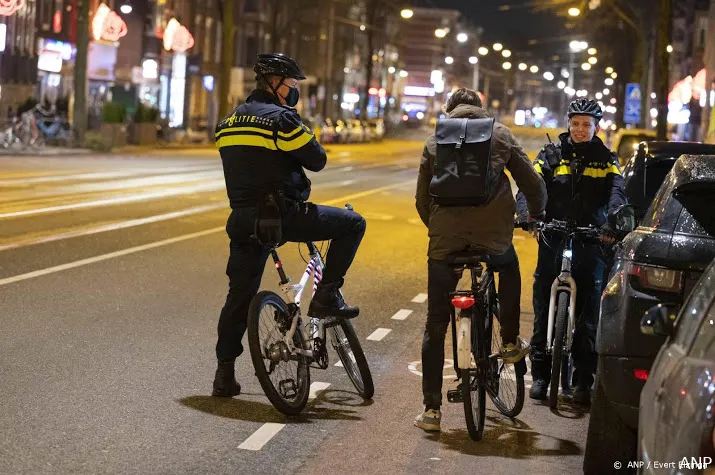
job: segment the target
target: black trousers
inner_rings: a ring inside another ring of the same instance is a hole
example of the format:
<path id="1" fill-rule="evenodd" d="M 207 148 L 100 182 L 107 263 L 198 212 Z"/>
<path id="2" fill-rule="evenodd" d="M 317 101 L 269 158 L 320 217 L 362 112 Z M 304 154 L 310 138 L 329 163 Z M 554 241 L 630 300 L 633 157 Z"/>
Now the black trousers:
<path id="1" fill-rule="evenodd" d="M 450 321 L 451 305 L 449 294 L 455 290 L 460 277 L 450 268 L 446 261 L 428 259 L 428 312 L 422 347 L 422 363 L 423 375 L 422 382 L 424 405 L 441 405 L 442 395 L 443 370 L 445 355 L 445 338 Z M 502 332 L 502 340 L 506 343 L 515 343 L 519 332 L 521 282 L 518 257 L 512 245 L 504 255 L 490 255 L 490 264 L 499 274 L 499 285 L 498 289 L 500 308 L 499 318 Z"/>
<path id="2" fill-rule="evenodd" d="M 584 242 L 576 240 L 573 245 L 572 276 L 576 282 L 577 289 L 576 312 L 576 321 L 573 342 L 572 355 L 574 362 L 573 385 L 588 388 L 593 385 L 597 362 L 595 342 L 599 318 L 600 300 L 605 269 L 605 262 L 600 244 L 593 242 Z M 548 313 L 552 283 L 560 273 L 564 241 L 560 235 L 541 235 L 537 265 L 534 277 L 533 296 L 534 316 L 534 327 L 531 343 L 532 376 L 534 380 L 550 381 L 551 371 L 551 357 L 546 352 L 546 344 L 548 321 Z"/>
<path id="3" fill-rule="evenodd" d="M 229 278 L 229 291 L 219 319 L 216 352 L 219 361 L 232 361 L 243 353 L 242 339 L 247 327 L 247 314 L 252 299 L 258 293 L 263 272 L 269 253 L 251 239 L 257 208 L 248 207 L 234 209 L 230 216 L 226 227 L 230 240 L 230 254 L 226 271 Z M 343 279 L 355 256 L 366 229 L 366 223 L 363 217 L 356 213 L 345 209 L 305 203 L 288 208 L 282 217 L 282 232 L 284 240 L 290 242 L 321 241 L 330 240 L 322 282 L 342 284 Z"/>

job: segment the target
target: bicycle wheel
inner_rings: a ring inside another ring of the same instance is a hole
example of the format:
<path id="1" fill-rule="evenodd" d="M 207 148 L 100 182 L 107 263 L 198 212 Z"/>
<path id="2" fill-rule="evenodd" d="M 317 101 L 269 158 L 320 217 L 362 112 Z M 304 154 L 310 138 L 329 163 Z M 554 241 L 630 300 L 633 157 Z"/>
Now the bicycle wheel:
<path id="1" fill-rule="evenodd" d="M 552 356 L 551 380 L 549 396 L 549 405 L 551 409 L 556 408 L 558 399 L 559 383 L 561 376 L 561 370 L 563 350 L 565 346 L 565 333 L 568 320 L 569 302 L 569 294 L 565 292 L 558 293 L 558 302 L 555 320 L 555 332 Z"/>
<path id="2" fill-rule="evenodd" d="M 252 299 L 248 314 L 248 340 L 252 360 L 257 377 L 265 394 L 276 409 L 287 415 L 298 415 L 308 402 L 310 382 L 309 359 L 303 354 L 291 354 L 285 340 L 285 334 L 289 331 L 292 320 L 286 304 L 281 297 L 271 291 L 261 291 Z M 293 335 L 293 343 L 297 349 L 307 349 L 299 327 Z"/>
<path id="3" fill-rule="evenodd" d="M 486 393 L 485 384 L 481 380 L 483 373 L 480 367 L 484 365 L 488 357 L 488 351 L 490 347 L 491 332 L 484 331 L 484 309 L 475 309 L 472 319 L 471 342 L 474 359 L 477 367 L 468 369 L 462 373 L 462 380 L 461 387 L 467 428 L 471 439 L 477 441 L 481 440 L 484 428 L 486 404 Z"/>
<path id="4" fill-rule="evenodd" d="M 517 416 L 523 408 L 525 395 L 525 388 L 524 375 L 526 371 L 524 359 L 515 364 L 510 364 L 504 363 L 502 359 L 492 358 L 490 369 L 495 384 L 493 402 L 500 412 L 506 416 L 513 418 Z M 491 349 L 492 355 L 498 354 L 503 350 L 502 346 L 501 331 L 499 319 L 499 305 L 497 299 L 495 304 L 491 306 L 492 310 L 492 340 Z"/>
<path id="5" fill-rule="evenodd" d="M 344 368 L 353 384 L 361 397 L 365 399 L 371 399 L 374 394 L 374 386 L 371 372 L 358 338 L 355 332 L 354 328 L 349 320 L 341 320 L 339 325 L 331 327 L 332 345 L 336 351 Z"/>

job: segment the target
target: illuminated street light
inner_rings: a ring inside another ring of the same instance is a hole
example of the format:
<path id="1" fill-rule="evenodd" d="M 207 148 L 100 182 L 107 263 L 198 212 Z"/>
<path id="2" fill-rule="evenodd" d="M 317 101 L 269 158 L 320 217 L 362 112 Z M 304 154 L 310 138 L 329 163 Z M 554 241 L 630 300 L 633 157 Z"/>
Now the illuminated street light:
<path id="1" fill-rule="evenodd" d="M 614 72 L 611 74 L 611 78 L 616 79 L 618 76 L 616 72 Z"/>
<path id="2" fill-rule="evenodd" d="M 592 56 L 597 54 L 597 49 L 593 47 L 589 48 L 588 51 L 587 51 L 589 55 L 593 55 Z"/>
<path id="3" fill-rule="evenodd" d="M 511 69 L 512 65 L 510 62 L 504 62 L 502 66 L 503 68 L 503 69 L 507 70 Z"/>
<path id="4" fill-rule="evenodd" d="M 610 93 L 610 89 L 606 88 L 603 89 L 603 94 L 604 96 L 608 96 Z"/>
<path id="5" fill-rule="evenodd" d="M 393 74 L 394 74 L 396 70 L 395 67 L 392 66 L 388 68 L 388 73 Z"/>
<path id="6" fill-rule="evenodd" d="M 611 86 L 614 84 L 614 80 L 611 78 L 606 78 L 604 82 L 605 82 L 606 85 Z"/>
<path id="7" fill-rule="evenodd" d="M 491 47 L 497 52 L 502 50 L 503 49 L 503 45 L 500 43 L 496 43 Z"/>
<path id="8" fill-rule="evenodd" d="M 440 28 L 435 30 L 435 36 L 438 38 L 443 38 L 446 36 L 447 32 L 445 29 Z"/>
<path id="9" fill-rule="evenodd" d="M 614 70 L 611 66 L 607 67 L 605 71 L 607 75 L 608 74 L 612 74 L 614 71 Z"/>
<path id="10" fill-rule="evenodd" d="M 527 70 L 528 67 L 526 63 L 520 63 L 518 66 L 519 70 L 523 71 Z"/>
<path id="11" fill-rule="evenodd" d="M 656 99 L 657 96 L 655 92 L 651 93 L 651 99 Z"/>
<path id="12" fill-rule="evenodd" d="M 478 53 L 483 56 L 487 55 L 489 51 L 487 47 L 482 46 L 478 48 Z"/>
<path id="13" fill-rule="evenodd" d="M 399 74 L 400 76 L 400 77 L 404 78 L 408 77 L 408 72 L 404 70 L 401 70 Z"/>
<path id="14" fill-rule="evenodd" d="M 597 64 L 597 58 L 593 56 L 589 58 L 588 61 L 591 65 L 593 65 Z"/>
<path id="15" fill-rule="evenodd" d="M 557 83 L 557 87 L 560 89 L 564 89 L 566 87 L 566 83 L 564 81 L 560 81 Z"/>
<path id="16" fill-rule="evenodd" d="M 672 45 L 668 45 L 666 49 L 668 53 L 672 53 L 673 51 L 673 47 Z"/>
<path id="17" fill-rule="evenodd" d="M 445 63 L 448 64 L 453 64 L 454 60 L 454 58 L 450 56 L 446 56 L 448 57 L 445 57 Z"/>
<path id="18" fill-rule="evenodd" d="M 131 13 L 133 9 L 131 5 L 127 4 L 123 4 L 120 8 L 121 13 L 126 14 L 127 14 Z"/>
<path id="19" fill-rule="evenodd" d="M 571 7 L 568 11 L 569 16 L 574 17 L 576 17 L 580 15 L 580 9 L 575 7 Z"/>
<path id="20" fill-rule="evenodd" d="M 591 69 L 591 64 L 587 63 L 583 63 L 581 66 L 581 68 L 585 71 L 587 71 Z"/>
<path id="21" fill-rule="evenodd" d="M 365 31 L 366 29 L 366 25 L 362 24 L 362 26 L 361 24 L 359 28 L 361 31 Z"/>
<path id="22" fill-rule="evenodd" d="M 459 33 L 457 36 L 457 41 L 461 43 L 466 43 L 464 42 L 468 41 L 468 35 L 465 33 Z"/>
<path id="23" fill-rule="evenodd" d="M 569 45 L 571 50 L 574 52 L 580 52 L 586 50 L 588 47 L 588 43 L 584 41 L 579 41 L 573 40 L 575 41 L 571 41 Z"/>
<path id="24" fill-rule="evenodd" d="M 478 58 L 475 56 L 471 56 L 469 59 L 469 63 L 474 65 L 478 63 Z"/>
<path id="25" fill-rule="evenodd" d="M 538 73 L 539 69 L 538 66 L 534 65 L 530 67 L 530 72 L 533 73 Z"/>
<path id="26" fill-rule="evenodd" d="M 409 9 L 403 9 L 401 12 L 401 17 L 405 19 L 409 19 L 413 17 L 414 13 L 413 10 Z"/>
<path id="27" fill-rule="evenodd" d="M 603 94 L 601 92 L 597 92 L 595 95 L 595 97 L 597 100 L 601 100 L 603 98 Z"/>
<path id="28" fill-rule="evenodd" d="M 554 75 L 550 72 L 546 71 L 548 72 L 544 72 L 543 75 L 544 79 L 550 81 L 554 79 Z"/>
<path id="29" fill-rule="evenodd" d="M 562 68 L 561 72 L 561 76 L 564 78 L 568 78 L 570 77 L 570 73 L 569 72 L 566 68 Z"/>
<path id="30" fill-rule="evenodd" d="M 502 51 L 502 56 L 505 58 L 509 58 L 512 54 L 512 52 L 510 50 L 506 49 Z"/>

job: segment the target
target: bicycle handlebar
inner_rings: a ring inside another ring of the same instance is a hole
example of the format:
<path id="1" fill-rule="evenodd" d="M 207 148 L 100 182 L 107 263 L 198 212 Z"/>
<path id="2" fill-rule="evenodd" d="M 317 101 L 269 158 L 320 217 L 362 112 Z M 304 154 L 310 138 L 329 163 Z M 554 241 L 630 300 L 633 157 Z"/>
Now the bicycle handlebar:
<path id="1" fill-rule="evenodd" d="M 584 227 L 575 226 L 573 223 L 565 221 L 553 220 L 547 223 L 541 221 L 525 222 L 515 222 L 514 224 L 515 228 L 520 228 L 526 231 L 532 231 L 536 230 L 541 231 L 548 230 L 568 234 L 584 234 L 591 235 L 595 237 L 599 235 L 599 228 L 592 225 Z"/>

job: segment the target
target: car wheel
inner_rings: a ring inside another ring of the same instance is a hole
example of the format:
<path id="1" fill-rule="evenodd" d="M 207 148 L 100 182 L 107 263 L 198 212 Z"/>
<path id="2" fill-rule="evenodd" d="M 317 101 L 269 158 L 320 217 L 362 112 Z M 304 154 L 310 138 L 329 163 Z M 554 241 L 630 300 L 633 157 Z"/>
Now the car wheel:
<path id="1" fill-rule="evenodd" d="M 627 466 L 627 462 L 636 459 L 637 434 L 629 427 L 623 421 L 608 401 L 598 374 L 597 375 L 595 389 L 590 412 L 590 417 L 583 466 L 585 475 L 615 473 L 614 464 L 619 461 L 623 466 Z"/>

